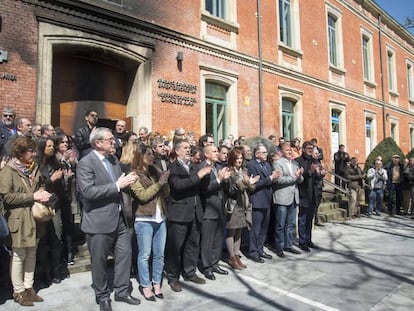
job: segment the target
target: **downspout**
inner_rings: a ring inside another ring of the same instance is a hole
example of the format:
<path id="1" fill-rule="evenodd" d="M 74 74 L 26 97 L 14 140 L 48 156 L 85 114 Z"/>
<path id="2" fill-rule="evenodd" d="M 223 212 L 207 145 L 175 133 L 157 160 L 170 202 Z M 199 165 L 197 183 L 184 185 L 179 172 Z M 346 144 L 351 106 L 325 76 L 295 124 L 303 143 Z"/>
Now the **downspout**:
<path id="1" fill-rule="evenodd" d="M 263 86 L 262 65 L 262 45 L 261 41 L 262 41 L 261 19 L 261 1 L 257 0 L 257 14 L 258 36 L 258 54 L 259 66 L 258 71 L 259 69 L 259 131 L 261 137 L 263 134 Z"/>
<path id="2" fill-rule="evenodd" d="M 379 42 L 380 62 L 380 68 L 381 84 L 382 108 L 383 128 L 383 139 L 387 138 L 386 137 L 386 127 L 385 104 L 384 83 L 383 60 L 382 41 L 382 28 L 381 23 L 382 25 L 382 20 L 381 15 L 378 16 L 379 34 Z"/>

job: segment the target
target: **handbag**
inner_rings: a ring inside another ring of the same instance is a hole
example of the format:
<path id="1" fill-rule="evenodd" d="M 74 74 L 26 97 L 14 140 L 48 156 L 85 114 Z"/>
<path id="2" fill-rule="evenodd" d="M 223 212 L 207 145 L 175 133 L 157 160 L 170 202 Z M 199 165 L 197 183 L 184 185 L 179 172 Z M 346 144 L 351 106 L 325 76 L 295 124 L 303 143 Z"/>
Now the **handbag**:
<path id="1" fill-rule="evenodd" d="M 40 202 L 34 202 L 31 208 L 32 215 L 35 220 L 39 222 L 46 222 L 52 219 L 55 214 L 55 209 Z M 29 187 L 24 178 L 20 178 L 30 193 L 31 192 Z"/>
<path id="2" fill-rule="evenodd" d="M 51 207 L 47 206 L 42 203 L 38 202 L 34 202 L 34 203 L 31 209 L 33 218 L 37 221 L 42 222 L 46 222 L 52 219 L 55 214 L 55 210 Z"/>

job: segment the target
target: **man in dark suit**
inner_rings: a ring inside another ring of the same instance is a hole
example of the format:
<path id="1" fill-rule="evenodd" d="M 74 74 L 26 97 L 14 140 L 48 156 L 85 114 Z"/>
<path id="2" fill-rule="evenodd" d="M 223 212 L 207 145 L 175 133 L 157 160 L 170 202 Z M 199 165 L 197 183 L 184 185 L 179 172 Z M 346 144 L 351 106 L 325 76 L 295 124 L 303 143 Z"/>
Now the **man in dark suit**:
<path id="1" fill-rule="evenodd" d="M 115 300 L 135 305 L 140 304 L 140 300 L 131 296 L 129 279 L 130 275 L 131 257 L 130 236 L 123 210 L 122 197 L 120 191 L 134 183 L 137 178 L 136 173 L 122 174 L 119 164 L 114 156 L 115 148 L 115 140 L 110 128 L 97 128 L 90 134 L 90 141 L 93 151 L 80 160 L 77 167 L 77 179 L 80 191 L 83 197 L 84 208 L 82 217 L 81 228 L 85 233 L 89 251 L 91 256 L 91 265 L 93 285 L 96 297 L 96 301 L 100 306 L 100 310 L 111 310 L 110 290 L 108 286 L 108 271 L 106 263 L 109 253 L 113 251 L 115 262 L 113 288 L 115 292 Z"/>
<path id="2" fill-rule="evenodd" d="M 93 129 L 95 129 L 98 121 L 98 115 L 96 111 L 92 110 L 85 111 L 85 117 L 86 125 L 80 128 L 76 131 L 74 141 L 77 148 L 79 152 L 79 158 L 81 158 L 88 154 L 92 149 L 90 142 L 90 135 Z"/>
<path id="3" fill-rule="evenodd" d="M 182 291 L 182 287 L 179 282 L 180 274 L 182 274 L 185 280 L 191 281 L 197 284 L 205 284 L 205 279 L 198 277 L 196 273 L 197 262 L 199 255 L 200 231 L 203 214 L 200 197 L 200 189 L 201 179 L 211 173 L 211 167 L 207 166 L 199 169 L 200 166 L 191 164 L 190 143 L 186 140 L 179 140 L 174 144 L 174 149 L 177 155 L 177 159 L 169 166 L 170 172 L 169 180 L 170 190 L 170 200 L 168 206 L 167 216 L 168 222 L 165 263 L 165 269 L 167 276 L 169 285 L 173 291 L 178 292 Z"/>
<path id="4" fill-rule="evenodd" d="M 254 159 L 248 162 L 247 167 L 249 176 L 260 176 L 259 180 L 256 184 L 255 190 L 249 196 L 252 207 L 252 227 L 249 233 L 249 258 L 256 262 L 262 263 L 264 262 L 263 258 L 270 259 L 273 257 L 263 251 L 264 243 L 267 235 L 272 195 L 271 187 L 274 180 L 279 177 L 281 171 L 272 171 L 272 167 L 267 161 L 267 150 L 266 146 L 262 144 L 258 144 L 253 150 Z"/>
<path id="5" fill-rule="evenodd" d="M 166 171 L 168 168 L 169 162 L 165 143 L 164 142 L 161 138 L 156 138 L 151 141 L 151 147 L 153 151 L 154 155 L 154 165 L 162 171 Z"/>
<path id="6" fill-rule="evenodd" d="M 209 145 L 204 148 L 204 153 L 205 159 L 204 165 L 212 167 L 211 173 L 202 179 L 201 194 L 201 200 L 204 212 L 203 220 L 201 230 L 201 265 L 200 269 L 204 274 L 207 279 L 215 280 L 214 272 L 220 274 L 229 274 L 226 270 L 221 269 L 218 265 L 221 255 L 225 223 L 224 206 L 224 197 L 223 188 L 227 182 L 230 176 L 230 171 L 227 167 L 219 168 L 217 164 L 218 158 L 218 151 L 217 147 L 213 145 Z"/>
<path id="7" fill-rule="evenodd" d="M 323 179 L 323 174 L 321 174 L 321 168 L 320 164 L 313 161 L 312 157 L 314 146 L 310 141 L 305 141 L 303 144 L 303 152 L 301 156 L 295 159 L 303 170 L 303 182 L 298 185 L 299 193 L 299 208 L 298 221 L 299 243 L 299 248 L 309 253 L 310 248 L 318 248 L 312 241 L 312 237 L 311 233 L 312 229 L 312 222 L 316 208 L 317 196 L 317 183 Z"/>

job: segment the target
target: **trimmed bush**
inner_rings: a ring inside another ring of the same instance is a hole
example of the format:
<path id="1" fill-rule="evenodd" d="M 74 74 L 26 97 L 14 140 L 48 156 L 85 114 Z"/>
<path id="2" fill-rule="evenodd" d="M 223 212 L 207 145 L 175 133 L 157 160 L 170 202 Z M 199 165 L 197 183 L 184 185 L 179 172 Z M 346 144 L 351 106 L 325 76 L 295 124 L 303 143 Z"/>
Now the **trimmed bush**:
<path id="1" fill-rule="evenodd" d="M 392 158 L 393 155 L 397 154 L 401 157 L 401 161 L 405 157 L 402 151 L 399 147 L 395 142 L 393 138 L 389 137 L 379 143 L 371 152 L 368 156 L 366 160 L 364 170 L 365 172 L 373 165 L 374 161 L 377 156 L 381 156 L 384 166 L 388 163 L 391 162 Z"/>

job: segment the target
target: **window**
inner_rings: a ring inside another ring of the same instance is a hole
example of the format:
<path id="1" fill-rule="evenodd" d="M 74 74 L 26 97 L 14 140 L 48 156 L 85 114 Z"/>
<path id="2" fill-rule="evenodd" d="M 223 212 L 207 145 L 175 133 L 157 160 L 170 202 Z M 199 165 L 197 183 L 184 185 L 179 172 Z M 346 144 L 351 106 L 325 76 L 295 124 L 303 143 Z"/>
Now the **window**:
<path id="1" fill-rule="evenodd" d="M 330 72 L 330 78 L 331 82 L 338 83 L 341 85 L 344 85 L 344 77 L 345 73 L 344 69 L 343 46 L 342 23 L 342 12 L 337 8 L 327 3 L 326 6 L 326 17 L 328 58 Z"/>
<path id="2" fill-rule="evenodd" d="M 237 21 L 237 0 L 199 0 L 201 3 L 201 11 L 200 38 L 218 45 L 233 49 L 237 49 L 237 40 L 240 26 Z"/>
<path id="3" fill-rule="evenodd" d="M 365 81 L 369 81 L 373 82 L 374 80 L 374 72 L 373 57 L 372 38 L 370 34 L 364 33 L 362 35 L 362 46 L 363 68 L 363 77 Z"/>
<path id="4" fill-rule="evenodd" d="M 337 19 L 333 16 L 329 14 L 328 15 L 328 34 L 329 54 L 329 58 L 330 64 L 335 65 L 333 66 L 338 66 L 338 61 L 337 40 L 337 31 L 336 27 Z"/>
<path id="5" fill-rule="evenodd" d="M 407 86 L 408 98 L 410 101 L 414 101 L 414 90 L 413 67 L 413 63 L 409 62 L 407 62 Z"/>
<path id="6" fill-rule="evenodd" d="M 366 148 L 366 154 L 370 154 L 369 153 L 372 149 L 372 126 L 373 120 L 370 118 L 366 118 L 365 123 Z"/>
<path id="7" fill-rule="evenodd" d="M 206 10 L 211 14 L 217 17 L 222 19 L 226 19 L 226 0 L 206 0 L 205 7 Z"/>
<path id="8" fill-rule="evenodd" d="M 206 94 L 206 124 L 205 133 L 210 133 L 214 135 L 215 140 L 216 144 L 221 139 L 227 137 L 227 87 L 217 83 L 211 82 L 207 82 L 205 90 Z"/>
<path id="9" fill-rule="evenodd" d="M 396 92 L 396 76 L 395 59 L 395 55 L 393 51 L 389 50 L 387 50 L 387 61 L 388 79 L 388 83 L 389 91 L 394 92 Z"/>
<path id="10" fill-rule="evenodd" d="M 282 135 L 285 139 L 287 141 L 294 140 L 295 136 L 295 132 L 294 127 L 295 121 L 294 108 L 295 104 L 296 103 L 291 100 L 283 98 L 282 101 Z"/>
<path id="11" fill-rule="evenodd" d="M 410 149 L 413 149 L 414 147 L 414 125 L 410 125 Z"/>
<path id="12" fill-rule="evenodd" d="M 279 0 L 279 19 L 280 37 L 280 41 L 284 43 L 286 45 L 290 47 L 292 47 L 292 38 L 291 9 L 291 5 L 290 0 Z"/>
<path id="13" fill-rule="evenodd" d="M 395 140 L 393 141 L 396 141 L 396 133 L 397 135 L 396 129 L 396 125 L 395 123 L 391 123 L 391 127 L 390 132 L 391 137 Z"/>
<path id="14" fill-rule="evenodd" d="M 346 118 L 346 104 L 338 102 L 330 102 L 331 128 L 331 151 L 332 159 L 334 154 L 338 149 L 340 144 L 346 144 L 347 137 Z"/>

